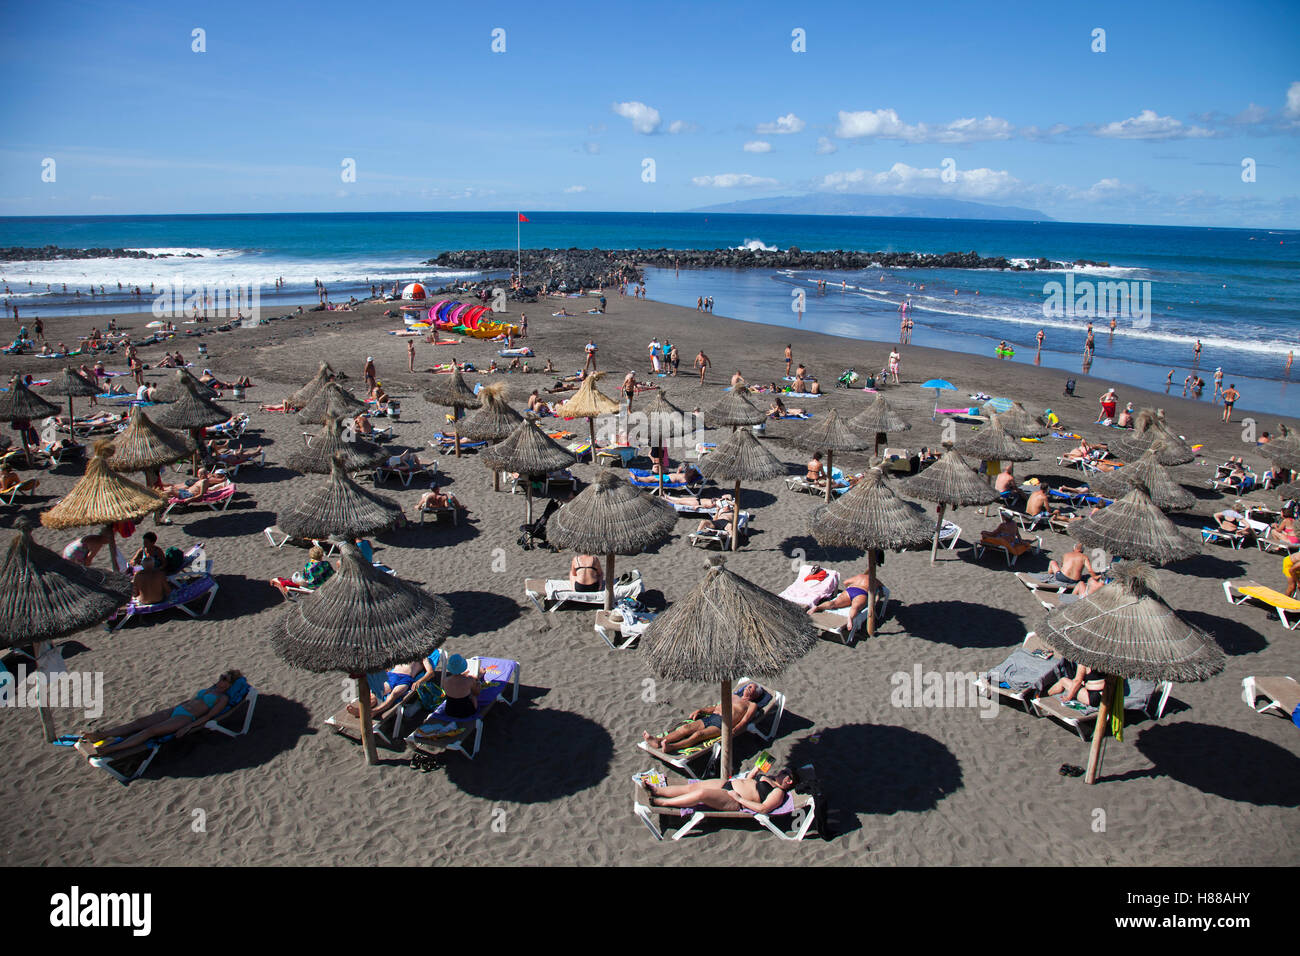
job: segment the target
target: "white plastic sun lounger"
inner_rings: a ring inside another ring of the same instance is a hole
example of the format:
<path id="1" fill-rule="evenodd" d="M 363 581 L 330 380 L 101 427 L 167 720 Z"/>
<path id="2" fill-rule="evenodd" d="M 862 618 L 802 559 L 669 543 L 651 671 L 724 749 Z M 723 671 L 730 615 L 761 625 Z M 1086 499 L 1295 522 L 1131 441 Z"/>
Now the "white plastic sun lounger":
<path id="1" fill-rule="evenodd" d="M 1071 728 L 1086 742 L 1090 739 L 1087 729 L 1093 726 L 1098 716 L 1098 708 L 1068 705 L 1055 695 L 1032 697 L 1029 702 L 1037 716 L 1052 718 Z M 1172 690 L 1172 682 L 1164 681 L 1156 685 L 1152 696 L 1143 695 L 1145 706 L 1136 706 L 1135 691 L 1131 690 L 1125 701 L 1125 710 L 1139 710 L 1154 719 L 1159 719 L 1162 715 Z"/>
<path id="2" fill-rule="evenodd" d="M 1300 682 L 1289 676 L 1261 677 L 1248 676 L 1242 679 L 1242 700 L 1258 713 L 1272 713 L 1290 720 L 1300 704 Z M 1261 705 L 1258 701 L 1262 699 L 1266 702 Z"/>
<path id="3" fill-rule="evenodd" d="M 748 820 L 762 826 L 781 840 L 795 842 L 803 841 L 815 821 L 816 801 L 812 794 L 791 792 L 782 806 L 770 814 L 755 813 L 748 811 L 718 811 L 700 807 L 679 809 L 651 806 L 649 793 L 633 778 L 634 812 L 657 840 L 664 840 L 665 830 L 655 818 L 674 817 L 685 822 L 672 834 L 673 841 L 680 840 L 707 819 Z M 799 768 L 802 787 L 814 782 L 812 767 Z M 785 832 L 773 822 L 773 818 L 787 817 L 791 818 L 791 832 Z"/>
<path id="4" fill-rule="evenodd" d="M 1231 604 L 1242 604 L 1252 599 L 1275 610 L 1283 626 L 1289 630 L 1296 630 L 1300 625 L 1300 600 L 1291 598 L 1280 592 L 1252 581 L 1223 581 L 1224 595 Z"/>
<path id="5" fill-rule="evenodd" d="M 547 613 L 546 603 L 553 602 L 548 613 L 553 613 L 561 607 L 569 603 L 591 605 L 604 603 L 605 589 L 589 592 L 571 590 L 567 579 L 526 579 L 524 583 L 525 595 L 541 613 Z M 613 593 L 615 601 L 624 598 L 637 599 L 645 588 L 639 569 L 627 572 L 628 580 L 620 580 L 615 583 Z"/>
<path id="6" fill-rule="evenodd" d="M 691 766 L 702 758 L 706 760 L 701 769 L 706 770 L 720 757 L 720 735 L 685 751 L 669 754 L 651 747 L 643 740 L 637 742 L 637 747 L 657 759 L 685 773 L 693 773 Z M 765 692 L 759 701 L 759 710 L 755 717 L 744 729 L 744 733 L 753 733 L 766 742 L 775 739 L 787 702 L 784 693 L 761 684 Z M 752 680 L 743 676 L 733 684 L 733 694 L 740 692 Z M 675 726 L 686 722 L 685 718 Z"/>

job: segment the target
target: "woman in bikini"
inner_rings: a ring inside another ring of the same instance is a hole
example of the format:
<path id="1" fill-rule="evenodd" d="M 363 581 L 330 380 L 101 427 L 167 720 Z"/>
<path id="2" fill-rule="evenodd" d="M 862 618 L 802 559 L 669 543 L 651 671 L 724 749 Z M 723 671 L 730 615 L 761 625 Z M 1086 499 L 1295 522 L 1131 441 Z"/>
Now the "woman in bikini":
<path id="1" fill-rule="evenodd" d="M 1078 665 L 1073 678 L 1058 680 L 1047 692 L 1047 696 L 1061 695 L 1063 700 L 1067 702 L 1074 700 L 1094 708 L 1100 706 L 1107 676 L 1083 665 Z"/>
<path id="2" fill-rule="evenodd" d="M 583 554 L 577 555 L 572 559 L 569 575 L 569 585 L 575 592 L 598 592 L 604 587 L 603 576 L 598 559 L 593 556 Z"/>
<path id="3" fill-rule="evenodd" d="M 243 675 L 237 670 L 231 670 L 219 676 L 216 682 L 173 708 L 161 710 L 127 724 L 102 730 L 86 731 L 75 744 L 77 750 L 87 757 L 105 756 L 138 747 L 152 739 L 174 734 L 178 738 L 203 726 L 226 709 L 230 687 Z"/>
<path id="4" fill-rule="evenodd" d="M 727 781 L 715 780 L 700 781 L 678 786 L 646 787 L 650 794 L 652 805 L 666 807 L 687 807 L 702 805 L 713 810 L 728 812 L 744 810 L 768 814 L 777 810 L 785 803 L 788 794 L 798 783 L 798 778 L 791 768 L 783 768 L 774 774 L 763 774 L 756 768 L 746 776 Z"/>

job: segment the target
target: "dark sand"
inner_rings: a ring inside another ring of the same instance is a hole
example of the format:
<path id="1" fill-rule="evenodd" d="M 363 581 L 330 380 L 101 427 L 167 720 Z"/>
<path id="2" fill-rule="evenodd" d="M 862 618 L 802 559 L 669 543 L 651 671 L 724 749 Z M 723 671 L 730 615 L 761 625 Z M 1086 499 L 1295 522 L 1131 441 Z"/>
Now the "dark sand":
<path id="1" fill-rule="evenodd" d="M 400 752 L 381 750 L 381 766 L 364 766 L 359 747 L 322 727 L 344 698 L 345 680 L 291 669 L 273 654 L 266 636 L 283 603 L 265 579 L 302 566 L 302 550 L 269 548 L 260 532 L 317 477 L 301 477 L 279 465 L 309 429 L 292 417 L 256 411 L 300 386 L 325 358 L 359 384 L 365 356 L 374 355 L 382 381 L 403 404 L 395 443 L 425 449 L 443 414 L 418 396 L 433 375 L 406 373 L 406 340 L 383 333 L 399 325 L 373 305 L 356 314 L 317 314 L 207 337 L 211 368 L 226 378 L 248 373 L 259 385 L 238 409 L 253 416 L 248 442 L 267 447 L 268 468 L 240 471 L 238 497 L 227 513 L 186 512 L 160 534 L 161 546 L 206 542 L 222 589 L 208 618 L 154 617 L 111 636 L 96 628 L 75 636 L 66 647 L 70 668 L 105 674 L 105 727 L 174 703 L 236 665 L 262 692 L 251 735 L 234 740 L 201 733 L 160 755 L 143 779 L 123 787 L 70 750 L 44 745 L 34 712 L 0 711 L 0 762 L 5 768 L 2 862 L 12 864 L 721 864 L 757 847 L 777 862 L 848 864 L 1295 864 L 1300 857 L 1294 810 L 1300 800 L 1296 730 L 1289 722 L 1255 714 L 1240 701 L 1243 675 L 1300 674 L 1300 643 L 1262 608 L 1226 604 L 1220 582 L 1246 576 L 1281 587 L 1280 557 L 1218 546 L 1160 572 L 1159 590 L 1186 619 L 1214 633 L 1229 655 L 1226 670 L 1206 683 L 1176 686 L 1163 720 L 1130 723 L 1123 743 L 1108 742 L 1102 783 L 1094 788 L 1056 774 L 1061 763 L 1085 764 L 1086 744 L 1058 725 L 1003 707 L 991 721 L 974 708 L 910 709 L 890 706 L 890 675 L 902 671 L 978 671 L 998 663 L 1045 614 L 1000 559 L 975 560 L 967 543 L 931 568 L 926 553 L 890 554 L 881 573 L 896 602 L 878 636 L 851 649 L 824 640 L 772 684 L 787 693 L 790 707 L 772 749 L 778 760 L 813 761 L 823 781 L 837 838 L 788 846 L 747 828 L 712 828 L 679 843 L 655 843 L 631 811 L 630 774 L 653 763 L 633 746 L 643 730 L 666 728 L 678 714 L 716 701 L 717 687 L 660 682 L 647 694 L 648 669 L 639 650 L 612 652 L 591 630 L 591 611 L 562 610 L 544 620 L 522 598 L 523 579 L 564 575 L 569 557 L 515 546 L 524 499 L 491 491 L 490 475 L 475 456 L 440 458 L 445 483 L 473 512 L 460 527 L 418 524 L 379 537 L 376 557 L 453 603 L 451 650 L 520 659 L 524 686 L 520 704 L 492 712 L 477 761 L 450 754 L 442 771 L 416 773 Z M 630 368 L 645 378 L 650 336 L 671 337 L 682 355 L 682 376 L 658 380 L 680 407 L 707 406 L 738 367 L 752 383 L 780 378 L 786 341 L 831 392 L 799 403 L 817 412 L 856 413 L 872 396 L 831 387 L 843 368 L 879 369 L 890 349 L 611 296 L 609 315 L 550 318 L 561 305 L 582 309 L 588 300 L 547 300 L 527 309 L 538 368 L 549 356 L 562 371 L 579 368 L 583 342 L 595 335 L 607 395 Z M 1061 397 L 1062 373 L 1029 364 L 905 347 L 902 385 L 886 392 L 915 428 L 891 443 L 915 448 L 938 443 L 933 393 L 917 386 L 935 375 L 959 385 L 942 403 L 959 406 L 976 390 L 1050 407 L 1090 440 L 1119 437 L 1092 422 L 1107 382 L 1079 377 L 1078 399 Z M 862 566 L 860 553 L 820 549 L 805 531 L 815 501 L 774 481 L 745 491 L 743 506 L 755 513 L 754 536 L 728 566 L 777 592 L 793 581 L 795 550 L 848 574 Z M 1201 501 L 1178 522 L 1194 530 L 1227 502 L 1205 487 L 1214 464 L 1235 453 L 1262 469 L 1264 459 L 1208 404 L 1121 388 L 1120 400 L 1162 406 L 1179 432 L 1208 448 L 1204 459 L 1176 470 Z M 695 522 L 681 520 L 678 535 L 652 553 L 618 559 L 670 602 L 684 595 L 701 574 L 708 555 L 685 541 Z M 37 499 L 0 517 L 6 527 L 53 504 L 81 472 L 66 466 L 42 477 Z M 485 367 L 500 345 L 467 340 L 455 348 L 418 345 L 417 368 L 455 357 Z M 1017 474 L 1078 478 L 1054 465 L 1067 443 L 1048 439 Z M 797 471 L 805 458 L 786 441 L 802 422 L 771 424 L 764 443 Z M 58 362 L 3 355 L 0 370 L 46 376 Z M 965 508 L 954 516 L 968 542 L 994 521 Z M 701 346 L 715 364 L 702 390 L 687 368 Z M 49 321 L 55 342 L 107 319 Z M 539 374 L 507 377 L 516 398 L 553 379 Z M 382 489 L 410 511 L 423 487 Z M 55 714 L 60 733 L 86 726 L 79 711 Z M 74 534 L 40 529 L 37 540 L 59 549 Z M 1070 539 L 1047 533 L 1043 545 L 1059 556 Z M 835 462 L 857 471 L 866 459 L 845 454 Z M 149 315 L 121 318 L 140 335 Z M 741 759 L 757 750 L 753 736 L 737 745 Z M 1046 557 L 1019 562 L 1023 570 L 1042 570 Z M 172 344 L 194 361 L 195 341 Z M 198 809 L 205 813 L 204 833 L 191 828 Z M 163 345 L 141 350 L 153 362 Z"/>

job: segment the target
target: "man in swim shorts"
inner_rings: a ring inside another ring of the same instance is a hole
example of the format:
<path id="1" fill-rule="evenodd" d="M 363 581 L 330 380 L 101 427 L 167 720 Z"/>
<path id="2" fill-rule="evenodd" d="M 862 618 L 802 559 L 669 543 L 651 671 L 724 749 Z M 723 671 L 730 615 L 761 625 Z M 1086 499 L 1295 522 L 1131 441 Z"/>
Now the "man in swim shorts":
<path id="1" fill-rule="evenodd" d="M 643 732 L 643 740 L 649 748 L 667 753 L 676 753 L 721 736 L 722 720 L 722 705 L 719 704 L 695 710 L 689 716 L 688 721 L 666 734 L 657 736 Z M 759 708 L 757 702 L 762 696 L 762 687 L 750 681 L 732 695 L 732 734 L 738 734 L 758 716 Z"/>

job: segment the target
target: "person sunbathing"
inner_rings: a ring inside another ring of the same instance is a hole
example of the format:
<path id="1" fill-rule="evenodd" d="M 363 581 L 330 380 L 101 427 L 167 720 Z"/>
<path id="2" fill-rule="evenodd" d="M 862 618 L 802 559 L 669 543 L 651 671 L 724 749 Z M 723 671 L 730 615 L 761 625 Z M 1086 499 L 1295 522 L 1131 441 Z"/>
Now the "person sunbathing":
<path id="1" fill-rule="evenodd" d="M 821 452 L 815 452 L 812 457 L 807 463 L 806 468 L 806 480 L 815 484 L 824 484 L 827 480 L 827 478 L 824 467 L 821 461 Z"/>
<path id="2" fill-rule="evenodd" d="M 1003 466 L 995 481 L 994 487 L 998 494 L 1005 497 L 1015 497 L 1017 493 L 1017 487 L 1012 464 L 1008 463 Z"/>
<path id="3" fill-rule="evenodd" d="M 444 714 L 448 717 L 464 719 L 472 716 L 478 711 L 478 697 L 484 687 L 481 679 L 468 677 L 468 663 L 462 655 L 454 654 L 449 658 L 442 686 L 445 695 Z"/>
<path id="4" fill-rule="evenodd" d="M 369 394 L 368 401 L 376 404 L 382 407 L 386 407 L 390 399 L 389 395 L 379 382 L 376 384 Z"/>
<path id="5" fill-rule="evenodd" d="M 384 698 L 380 698 L 372 692 L 370 696 L 370 707 L 372 720 L 381 720 L 403 704 L 415 686 L 417 680 L 427 680 L 435 676 L 436 672 L 429 658 L 397 665 L 386 672 L 383 687 Z M 346 705 L 347 712 L 355 717 L 360 717 L 360 705 L 357 700 Z"/>
<path id="6" fill-rule="evenodd" d="M 570 589 L 577 592 L 597 592 L 603 590 L 604 586 L 603 573 L 598 559 L 592 555 L 578 554 L 572 559 L 568 577 Z"/>
<path id="7" fill-rule="evenodd" d="M 423 494 L 418 503 L 417 510 L 421 511 L 446 508 L 463 509 L 464 507 L 457 499 L 454 494 L 441 492 L 435 489 Z"/>
<path id="8" fill-rule="evenodd" d="M 784 768 L 772 775 L 762 774 L 756 769 L 744 777 L 726 781 L 717 780 L 697 781 L 683 785 L 653 787 L 647 784 L 652 805 L 666 807 L 684 807 L 703 806 L 709 809 L 726 812 L 750 811 L 769 814 L 779 809 L 785 802 L 789 792 L 797 786 L 798 778 L 792 770 Z"/>
<path id="9" fill-rule="evenodd" d="M 697 526 L 697 531 L 720 531 L 726 536 L 730 535 L 732 524 L 736 517 L 734 502 L 729 499 L 718 499 L 715 512 L 712 517 L 702 519 Z"/>
<path id="10" fill-rule="evenodd" d="M 145 558 L 152 558 L 157 569 L 164 566 L 165 555 L 162 549 L 157 546 L 157 534 L 151 531 L 145 533 L 142 537 L 142 546 L 131 559 L 132 566 L 142 567 Z"/>
<path id="11" fill-rule="evenodd" d="M 722 708 L 720 704 L 694 710 L 682 725 L 663 735 L 652 735 L 647 732 L 643 733 L 643 740 L 648 748 L 670 754 L 698 746 L 721 735 L 722 721 Z M 763 687 L 751 681 L 734 690 L 731 701 L 732 733 L 739 734 L 759 716 L 758 700 L 763 697 Z"/>
<path id="12" fill-rule="evenodd" d="M 1268 540 L 1274 542 L 1285 545 L 1293 545 L 1300 544 L 1300 526 L 1297 522 L 1295 506 L 1291 506 L 1283 512 L 1283 517 L 1269 527 L 1267 535 Z M 1 491 L 4 485 L 0 484 Z"/>
<path id="13" fill-rule="evenodd" d="M 870 592 L 874 588 L 878 595 L 883 586 L 878 576 L 873 576 L 869 568 L 860 574 L 844 579 L 842 591 L 835 597 L 821 602 L 810 607 L 807 612 L 810 616 L 819 612 L 848 608 L 848 617 L 851 621 L 868 605 Z"/>
<path id="14" fill-rule="evenodd" d="M 982 535 L 983 539 L 990 543 L 1003 545 L 1012 555 L 1020 555 L 1031 548 L 1031 542 L 1024 540 L 1020 534 L 1020 529 L 1013 518 L 1007 517 L 992 531 L 984 531 Z"/>
<path id="15" fill-rule="evenodd" d="M 367 414 L 363 413 L 356 416 L 353 422 L 353 427 L 356 435 L 367 437 L 374 435 L 374 429 Z"/>
<path id="16" fill-rule="evenodd" d="M 1242 490 L 1247 477 L 1244 466 L 1239 463 L 1234 465 L 1230 471 L 1219 479 L 1225 485 L 1229 488 L 1237 490 Z"/>
<path id="17" fill-rule="evenodd" d="M 231 670 L 219 676 L 213 685 L 200 691 L 173 708 L 161 710 L 127 724 L 101 730 L 85 731 L 75 744 L 76 750 L 88 757 L 101 757 L 136 748 L 153 739 L 170 735 L 180 738 L 201 727 L 224 711 L 229 701 L 228 691 L 242 675 L 238 670 Z"/>
<path id="18" fill-rule="evenodd" d="M 1102 445 L 1094 446 L 1089 443 L 1086 439 L 1081 439 L 1079 445 L 1075 448 L 1065 453 L 1062 457 L 1064 461 L 1079 462 L 1094 457 L 1099 451 L 1104 451 L 1106 446 Z"/>
<path id="19" fill-rule="evenodd" d="M 719 497 L 702 497 L 690 495 L 675 495 L 664 494 L 663 499 L 671 504 L 696 510 L 713 510 L 721 508 L 730 509 L 734 503 L 730 495 L 723 495 Z"/>
<path id="20" fill-rule="evenodd" d="M 165 574 L 151 556 L 147 554 L 142 557 L 139 570 L 132 577 L 132 600 L 139 605 L 152 605 L 162 603 L 171 592 L 172 587 Z"/>
<path id="21" fill-rule="evenodd" d="M 1072 549 L 1064 555 L 1059 563 L 1054 560 L 1050 561 L 1045 580 L 1051 583 L 1065 584 L 1073 587 L 1081 583 L 1084 575 L 1096 576 L 1096 573 L 1083 549 L 1083 543 L 1077 540 Z"/>
<path id="22" fill-rule="evenodd" d="M 0 470 L 0 493 L 6 493 L 21 484 L 23 480 L 14 469 L 10 462 L 6 462 Z M 40 483 L 38 479 L 30 479 L 30 484 L 29 491 L 35 491 Z"/>
<path id="23" fill-rule="evenodd" d="M 1060 695 L 1064 702 L 1075 700 L 1087 706 L 1097 708 L 1101 702 L 1106 678 L 1104 674 L 1083 665 L 1078 665 L 1072 678 L 1063 678 L 1055 682 L 1047 692 L 1046 696 Z"/>
<path id="24" fill-rule="evenodd" d="M 186 500 L 201 497 L 210 490 L 211 480 L 207 468 L 200 467 L 196 475 L 196 480 L 189 484 L 166 484 L 159 479 L 159 483 L 155 486 L 157 490 L 171 498 Z"/>
<path id="25" fill-rule="evenodd" d="M 253 384 L 248 377 L 242 377 L 234 382 L 227 383 L 222 381 L 212 374 L 209 369 L 204 369 L 202 375 L 198 378 L 199 382 L 212 388 L 219 390 L 226 390 L 241 387 L 251 387 Z"/>
<path id="26" fill-rule="evenodd" d="M 270 583 L 288 600 L 290 586 L 314 590 L 331 577 L 335 569 L 325 558 L 324 549 L 315 544 L 308 552 L 308 559 L 302 571 L 293 573 L 290 578 L 277 577 L 270 579 Z"/>
<path id="27" fill-rule="evenodd" d="M 1242 533 L 1249 534 L 1252 529 L 1246 522 L 1245 516 L 1233 509 L 1226 509 L 1212 514 L 1212 518 L 1216 523 L 1218 530 L 1231 534 Z"/>
<path id="28" fill-rule="evenodd" d="M 703 482 L 703 476 L 695 466 L 684 462 L 679 465 L 677 469 L 665 472 L 660 462 L 656 461 L 650 469 L 652 475 L 658 475 L 662 473 L 665 482 L 688 484 L 696 484 Z"/>

